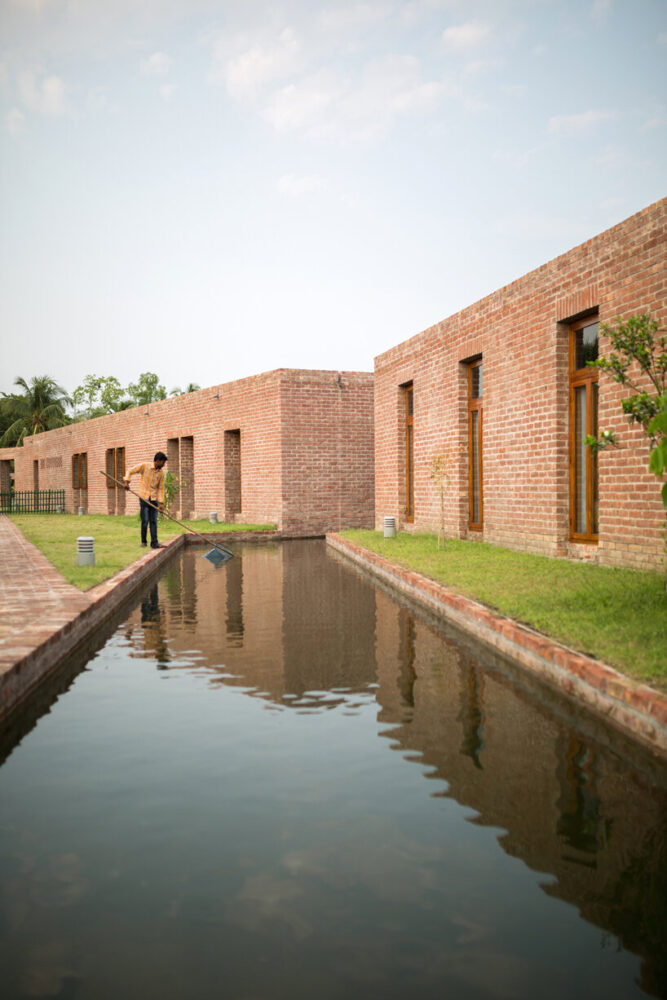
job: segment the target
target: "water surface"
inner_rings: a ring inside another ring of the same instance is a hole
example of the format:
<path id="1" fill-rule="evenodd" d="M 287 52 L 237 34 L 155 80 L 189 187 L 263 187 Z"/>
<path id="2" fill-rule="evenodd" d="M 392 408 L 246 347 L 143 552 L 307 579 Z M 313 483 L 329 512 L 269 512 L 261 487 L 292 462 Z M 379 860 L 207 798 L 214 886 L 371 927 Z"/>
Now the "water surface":
<path id="1" fill-rule="evenodd" d="M 317 541 L 238 546 L 234 560 L 217 570 L 192 549 L 178 559 L 9 754 L 0 771 L 0 958 L 3 998 L 224 998 L 231 1000 L 314 998 L 620 998 L 666 995 L 667 801 L 665 768 L 653 756 L 510 668 L 372 584 Z"/>

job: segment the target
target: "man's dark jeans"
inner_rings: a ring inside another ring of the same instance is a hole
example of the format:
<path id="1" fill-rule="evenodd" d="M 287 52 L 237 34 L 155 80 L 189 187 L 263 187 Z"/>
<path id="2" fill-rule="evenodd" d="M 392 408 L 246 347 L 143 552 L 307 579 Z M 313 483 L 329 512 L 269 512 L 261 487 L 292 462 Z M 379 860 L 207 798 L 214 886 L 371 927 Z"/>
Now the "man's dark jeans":
<path id="1" fill-rule="evenodd" d="M 140 498 L 141 537 L 142 544 L 146 544 L 147 540 L 147 530 L 150 525 L 151 547 L 157 547 L 158 543 L 157 526 L 157 522 L 158 512 L 156 508 Z"/>

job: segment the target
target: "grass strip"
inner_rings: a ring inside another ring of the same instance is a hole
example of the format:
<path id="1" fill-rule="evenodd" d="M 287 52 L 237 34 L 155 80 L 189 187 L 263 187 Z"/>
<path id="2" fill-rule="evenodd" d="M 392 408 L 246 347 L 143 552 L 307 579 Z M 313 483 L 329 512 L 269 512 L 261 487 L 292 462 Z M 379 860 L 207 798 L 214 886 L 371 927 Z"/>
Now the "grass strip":
<path id="1" fill-rule="evenodd" d="M 385 539 L 380 531 L 348 530 L 340 533 L 355 543 L 403 567 L 420 573 L 463 595 L 483 603 L 491 609 L 529 626 L 571 647 L 600 659 L 638 680 L 643 680 L 667 691 L 667 600 L 664 575 L 660 573 L 609 567 L 519 552 L 479 542 L 446 539 L 445 549 L 438 549 L 436 535 L 421 533 L 413 534 L 399 533 L 394 539 Z"/>
<path id="2" fill-rule="evenodd" d="M 68 582 L 82 590 L 86 590 L 110 577 L 139 558 L 147 551 L 140 546 L 140 527 L 138 515 L 113 516 L 101 514 L 72 515 L 68 514 L 37 514 L 17 515 L 8 515 L 29 541 L 39 549 Z M 212 524 L 207 520 L 182 522 L 202 533 L 274 530 L 274 525 L 232 524 L 224 523 Z M 78 567 L 76 563 L 77 547 L 76 539 L 80 536 L 92 536 L 95 540 L 95 566 Z M 167 519 L 158 521 L 159 539 L 164 543 L 185 530 Z"/>

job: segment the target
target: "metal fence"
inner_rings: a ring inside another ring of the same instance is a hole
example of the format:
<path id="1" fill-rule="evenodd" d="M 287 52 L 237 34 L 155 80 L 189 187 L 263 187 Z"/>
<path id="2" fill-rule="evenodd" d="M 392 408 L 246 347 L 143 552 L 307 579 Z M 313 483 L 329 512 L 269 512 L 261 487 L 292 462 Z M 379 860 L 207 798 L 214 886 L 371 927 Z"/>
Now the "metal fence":
<path id="1" fill-rule="evenodd" d="M 0 513 L 63 513 L 65 508 L 65 490 L 44 490 L 42 491 L 13 491 L 0 493 Z"/>

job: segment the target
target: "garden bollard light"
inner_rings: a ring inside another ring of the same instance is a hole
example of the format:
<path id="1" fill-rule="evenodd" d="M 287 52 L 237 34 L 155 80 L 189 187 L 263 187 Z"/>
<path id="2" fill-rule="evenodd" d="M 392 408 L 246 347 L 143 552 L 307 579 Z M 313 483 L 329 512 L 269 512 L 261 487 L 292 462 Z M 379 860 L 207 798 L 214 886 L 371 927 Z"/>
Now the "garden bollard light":
<path id="1" fill-rule="evenodd" d="M 77 566 L 95 566 L 94 538 L 87 536 L 79 536 L 77 539 Z"/>
<path id="2" fill-rule="evenodd" d="M 217 512 L 211 512 L 209 515 L 209 519 L 210 523 L 218 523 L 218 516 Z"/>
<path id="3" fill-rule="evenodd" d="M 78 509 L 78 515 L 81 516 L 84 514 L 84 508 L 83 506 L 79 506 Z"/>
<path id="4" fill-rule="evenodd" d="M 396 517 L 384 517 L 384 538 L 392 538 L 396 536 Z"/>

